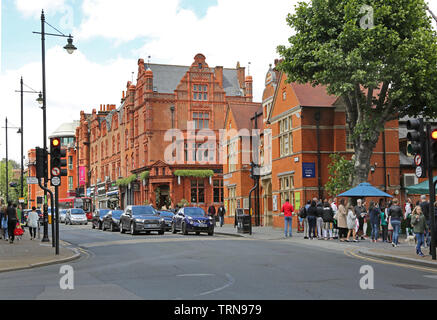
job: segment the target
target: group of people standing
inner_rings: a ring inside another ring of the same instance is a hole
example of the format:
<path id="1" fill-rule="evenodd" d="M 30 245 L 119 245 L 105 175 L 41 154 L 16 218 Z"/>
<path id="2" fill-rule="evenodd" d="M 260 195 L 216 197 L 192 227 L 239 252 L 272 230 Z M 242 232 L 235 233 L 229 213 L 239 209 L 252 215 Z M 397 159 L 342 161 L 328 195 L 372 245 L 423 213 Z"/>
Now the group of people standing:
<path id="1" fill-rule="evenodd" d="M 338 208 L 336 203 L 337 199 L 331 199 L 322 201 L 314 197 L 313 201 L 309 200 L 305 206 L 300 209 L 299 216 L 300 223 L 303 223 L 304 227 L 304 239 L 321 239 L 330 240 L 337 239 L 339 234 L 338 217 Z"/>
<path id="2" fill-rule="evenodd" d="M 15 229 L 17 224 L 19 220 L 17 212 L 16 205 L 15 206 L 9 201 L 6 207 L 1 201 L 0 206 L 0 224 L 1 230 L 0 235 L 1 239 L 7 240 L 11 244 L 13 244 L 15 239 Z"/>

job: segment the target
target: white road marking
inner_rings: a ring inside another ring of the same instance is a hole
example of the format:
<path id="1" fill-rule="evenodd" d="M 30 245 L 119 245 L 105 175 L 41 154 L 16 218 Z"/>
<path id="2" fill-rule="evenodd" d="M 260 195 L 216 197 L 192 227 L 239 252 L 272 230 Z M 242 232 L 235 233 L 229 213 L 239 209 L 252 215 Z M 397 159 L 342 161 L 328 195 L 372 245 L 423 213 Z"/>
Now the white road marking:
<path id="1" fill-rule="evenodd" d="M 223 286 L 219 288 L 209 291 L 200 294 L 197 296 L 204 296 L 209 294 L 218 292 L 223 290 L 231 286 L 235 283 L 235 279 L 229 274 L 226 274 L 226 278 L 228 279 L 228 282 Z"/>

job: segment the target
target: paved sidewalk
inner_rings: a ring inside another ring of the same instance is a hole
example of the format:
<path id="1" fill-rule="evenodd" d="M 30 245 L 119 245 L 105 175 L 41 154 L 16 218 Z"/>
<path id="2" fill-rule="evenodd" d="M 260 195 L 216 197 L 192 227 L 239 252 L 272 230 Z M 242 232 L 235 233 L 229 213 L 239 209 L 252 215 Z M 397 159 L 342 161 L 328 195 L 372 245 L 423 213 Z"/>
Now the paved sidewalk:
<path id="1" fill-rule="evenodd" d="M 422 248 L 422 252 L 427 256 L 421 258 L 415 254 L 415 243 L 406 243 L 405 236 L 400 234 L 400 245 L 394 249 L 389 243 L 373 243 L 368 240 L 364 240 L 357 243 L 343 243 L 336 240 L 324 241 L 326 240 L 310 240 L 304 239 L 303 233 L 299 233 L 294 229 L 292 238 L 285 238 L 283 229 L 270 227 L 253 227 L 252 231 L 252 235 L 238 233 L 236 228 L 231 225 L 224 225 L 222 228 L 217 226 L 214 232 L 218 235 L 222 235 L 240 237 L 256 240 L 274 240 L 289 241 L 296 244 L 331 250 L 345 251 L 349 250 L 364 256 L 400 263 L 429 267 L 437 269 L 437 261 L 432 260 L 428 248 Z"/>
<path id="2" fill-rule="evenodd" d="M 76 249 L 63 247 L 61 240 L 60 253 L 59 257 L 55 255 L 55 249 L 53 248 L 51 243 L 42 243 L 39 239 L 31 240 L 27 229 L 21 240 L 15 240 L 14 244 L 11 244 L 3 239 L 0 240 L 0 272 L 5 272 L 40 267 L 53 264 L 64 263 L 76 259 L 80 257 L 80 252 Z"/>

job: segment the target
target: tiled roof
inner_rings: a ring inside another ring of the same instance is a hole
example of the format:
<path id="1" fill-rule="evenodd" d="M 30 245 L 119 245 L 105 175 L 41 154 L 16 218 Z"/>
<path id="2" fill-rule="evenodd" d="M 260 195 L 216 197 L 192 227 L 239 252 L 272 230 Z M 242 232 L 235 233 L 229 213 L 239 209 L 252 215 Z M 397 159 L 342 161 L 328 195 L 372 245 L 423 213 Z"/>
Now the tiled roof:
<path id="1" fill-rule="evenodd" d="M 248 130 L 254 129 L 254 122 L 250 119 L 255 116 L 255 112 L 262 113 L 262 107 L 260 104 L 256 105 L 232 104 L 230 104 L 230 110 L 236 122 L 237 128 L 232 128 L 237 130 L 246 129 L 250 129 Z M 258 128 L 262 130 L 263 128 L 263 117 L 261 116 L 257 118 L 258 122 Z"/>
<path id="2" fill-rule="evenodd" d="M 327 94 L 326 87 L 321 85 L 314 87 L 310 84 L 306 84 L 290 83 L 293 89 L 301 106 L 320 107 L 331 107 L 335 102 L 339 98 L 336 96 L 332 96 Z"/>
<path id="3" fill-rule="evenodd" d="M 149 66 L 153 73 L 153 85 L 159 93 L 173 93 L 179 83 L 189 69 L 191 67 L 185 66 L 170 65 L 156 64 L 145 64 L 146 70 Z M 237 96 L 241 95 L 240 87 L 238 82 L 237 69 L 223 69 L 223 88 L 227 96 Z"/>

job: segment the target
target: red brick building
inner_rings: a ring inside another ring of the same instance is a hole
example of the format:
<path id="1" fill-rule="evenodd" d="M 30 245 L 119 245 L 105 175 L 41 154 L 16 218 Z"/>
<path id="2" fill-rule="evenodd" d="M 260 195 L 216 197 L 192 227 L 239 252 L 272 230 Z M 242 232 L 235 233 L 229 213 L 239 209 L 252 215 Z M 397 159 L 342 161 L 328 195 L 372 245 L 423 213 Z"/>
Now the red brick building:
<path id="1" fill-rule="evenodd" d="M 260 166 L 261 164 L 261 212 L 263 225 L 283 226 L 283 216 L 280 212 L 283 203 L 288 198 L 297 210 L 309 200 L 315 197 L 322 198 L 329 197 L 324 188 L 329 176 L 328 165 L 331 161 L 329 157 L 332 153 L 337 153 L 349 159 L 355 154 L 349 136 L 346 121 L 345 105 L 340 98 L 327 95 L 326 90 L 323 86 L 313 87 L 307 84 L 286 83 L 287 76 L 271 67 L 267 73 L 262 105 L 263 115 L 263 128 Z M 375 148 L 371 159 L 372 169 L 369 175 L 368 182 L 395 196 L 400 197 L 401 188 L 400 181 L 399 129 L 397 120 L 386 123 L 384 132 Z M 249 168 L 236 175 L 242 164 L 238 163 L 232 168 L 224 168 L 225 178 L 225 200 L 229 217 L 233 216 L 236 207 L 248 207 L 247 190 L 253 187 L 254 182 L 249 177 Z M 229 130 L 232 119 L 225 124 Z M 242 151 L 237 145 L 237 153 Z M 385 135 L 385 146 L 382 138 Z M 228 152 L 233 150 L 230 145 Z"/>
<path id="2" fill-rule="evenodd" d="M 218 66 L 212 69 L 208 66 L 205 56 L 197 54 L 191 66 L 182 66 L 155 64 L 145 64 L 142 59 L 138 60 L 138 75 L 136 84 L 128 83 L 120 106 L 101 106 L 100 111 L 93 110 L 91 114 L 81 113 L 80 124 L 76 131 L 76 135 L 80 166 L 87 167 L 88 174 L 86 178 L 87 194 L 95 198 L 95 204 L 102 207 L 149 203 L 157 206 L 178 204 L 182 199 L 206 209 L 211 204 L 217 206 L 223 203 L 223 169 L 219 161 L 219 130 L 223 129 L 227 106 L 234 103 L 249 107 L 255 105 L 252 101 L 252 77 L 245 77 L 245 68 L 238 66 L 234 69 L 229 69 Z M 170 129 L 177 131 L 174 135 L 168 134 Z M 168 148 L 175 145 L 176 151 Z"/>

